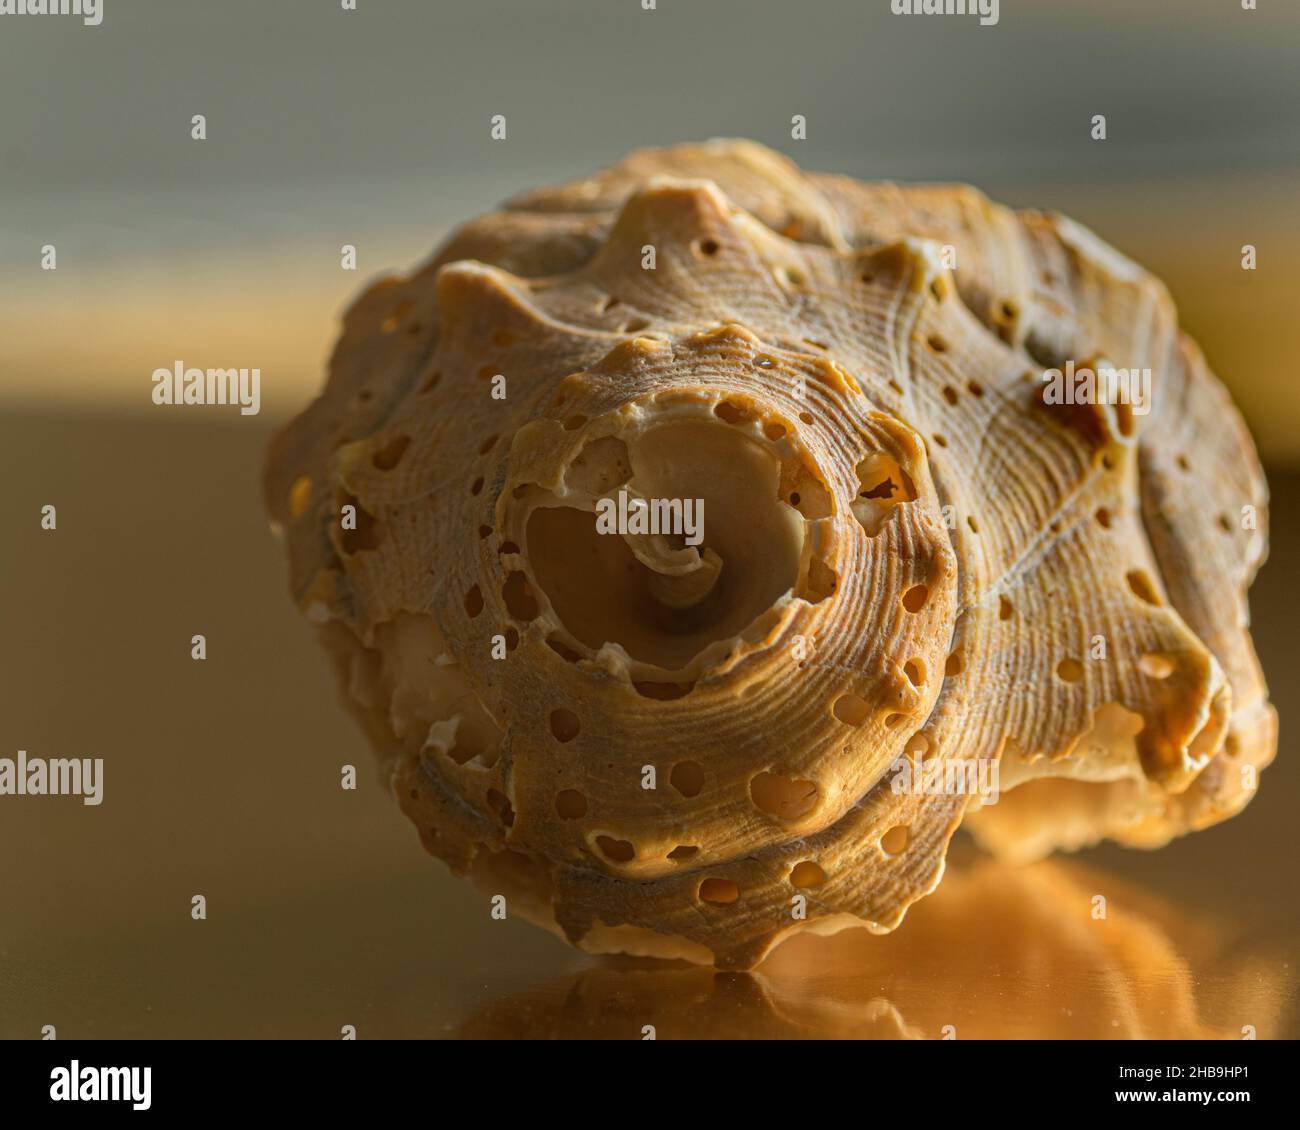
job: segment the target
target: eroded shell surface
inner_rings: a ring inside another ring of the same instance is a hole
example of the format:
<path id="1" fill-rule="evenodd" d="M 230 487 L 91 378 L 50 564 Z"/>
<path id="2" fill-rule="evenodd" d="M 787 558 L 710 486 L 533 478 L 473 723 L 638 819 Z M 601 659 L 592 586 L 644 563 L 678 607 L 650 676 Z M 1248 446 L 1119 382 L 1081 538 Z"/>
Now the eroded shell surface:
<path id="1" fill-rule="evenodd" d="M 1108 838 L 1151 847 L 1240 810 L 1275 749 L 1275 717 L 1248 633 L 1245 592 L 1266 549 L 1266 487 L 1247 432 L 1156 280 L 1067 218 L 1001 208 L 967 186 L 910 187 L 810 174 L 751 142 L 719 142 L 635 153 L 600 175 L 527 194 L 460 229 L 423 270 L 371 286 L 348 312 L 323 395 L 276 437 L 265 472 L 267 507 L 287 538 L 293 594 L 329 649 L 345 691 L 429 851 L 584 948 L 674 955 L 748 968 L 788 931 L 859 923 L 886 932 L 941 878 L 948 841 L 963 819 L 986 847 L 1021 858 Z M 597 510 L 616 495 L 703 500 L 704 540 L 597 532 Z M 1042 375 L 1069 362 L 1152 369 L 1149 403 L 1050 403 Z M 996 804 L 973 803 L 970 789 L 897 788 L 900 772 L 936 764 L 998 769 Z"/>

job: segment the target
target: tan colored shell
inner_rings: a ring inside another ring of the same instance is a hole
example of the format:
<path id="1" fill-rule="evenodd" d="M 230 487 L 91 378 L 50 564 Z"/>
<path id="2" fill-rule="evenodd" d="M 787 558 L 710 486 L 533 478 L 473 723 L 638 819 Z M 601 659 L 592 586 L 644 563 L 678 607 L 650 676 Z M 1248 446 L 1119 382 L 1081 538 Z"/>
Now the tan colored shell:
<path id="1" fill-rule="evenodd" d="M 601 175 L 526 195 L 461 229 L 422 271 L 373 285 L 348 312 L 323 395 L 275 439 L 266 475 L 267 507 L 288 538 L 292 591 L 334 657 L 340 679 L 428 850 L 588 950 L 626 949 L 748 968 L 792 929 L 833 930 L 853 921 L 886 932 L 941 879 L 946 849 L 970 798 L 891 788 L 897 758 L 1000 759 L 1001 800 L 971 807 L 970 828 L 985 845 L 1022 857 L 1103 838 L 1149 847 L 1240 810 L 1275 748 L 1275 718 L 1246 628 L 1245 592 L 1265 551 L 1266 487 L 1242 421 L 1177 321 L 1163 285 L 1064 217 L 1003 209 L 966 186 L 904 187 L 809 174 L 754 143 L 722 142 L 635 153 Z M 670 540 L 596 535 L 593 509 L 622 486 L 645 496 L 705 499 L 705 554 Z M 1044 404 L 1043 368 L 1096 359 L 1154 370 L 1150 415 L 1117 406 Z"/>

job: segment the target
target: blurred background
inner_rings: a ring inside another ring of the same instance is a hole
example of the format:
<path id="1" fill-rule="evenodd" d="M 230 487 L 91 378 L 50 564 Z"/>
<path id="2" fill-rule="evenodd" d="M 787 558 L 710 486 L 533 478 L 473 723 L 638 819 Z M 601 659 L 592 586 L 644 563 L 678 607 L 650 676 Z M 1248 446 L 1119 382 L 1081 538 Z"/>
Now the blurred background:
<path id="1" fill-rule="evenodd" d="M 1292 362 L 1300 299 L 1290 271 L 1300 257 L 1300 5 L 1265 0 L 1251 13 L 1234 0 L 1002 0 L 999 20 L 892 16 L 887 0 L 662 0 L 649 12 L 636 0 L 360 0 L 354 13 L 333 0 L 106 0 L 101 27 L 70 17 L 0 16 L 0 530 L 0 756 L 105 758 L 105 802 L 0 798 L 0 1037 L 36 1038 L 48 1023 L 63 1036 L 322 1036 L 480 1036 L 659 1035 L 894 1035 L 1097 1036 L 1300 1034 L 1294 994 L 1300 920 L 1291 874 L 1299 770 L 1289 722 L 1298 682 L 1292 580 L 1300 560 L 1300 384 Z M 632 148 L 718 136 L 749 136 L 812 168 L 872 179 L 969 181 L 1006 203 L 1064 210 L 1166 280 L 1189 329 L 1243 410 L 1270 472 L 1275 549 L 1253 593 L 1256 638 L 1282 718 L 1282 747 L 1256 801 L 1241 817 L 1153 854 L 1103 848 L 1015 873 L 959 852 L 948 881 L 888 940 L 854 933 L 790 944 L 753 976 L 593 961 L 521 922 L 490 922 L 483 897 L 426 856 L 376 777 L 367 747 L 338 704 L 324 658 L 287 599 L 284 563 L 260 513 L 259 462 L 270 432 L 318 389 L 341 311 L 369 278 L 418 265 L 451 227 L 524 188 L 599 168 Z M 262 413 L 154 407 L 150 374 L 179 358 L 196 365 L 261 367 Z M 1108 894 L 1113 916 L 1100 926 L 1088 917 L 1092 894 Z M 360 767 L 358 792 L 338 788 L 341 764 Z M 359 271 L 340 270 L 340 245 L 356 245 Z M 189 659 L 192 634 L 208 636 L 207 662 Z M 38 528 L 45 503 L 59 507 L 56 533 Z M 507 115 L 508 140 L 490 140 L 491 115 Z M 807 116 L 808 140 L 790 141 L 791 115 Z M 208 897 L 208 921 L 190 921 L 194 893 Z M 1094 113 L 1107 115 L 1107 141 L 1089 137 Z M 1258 270 L 1240 269 L 1245 243 L 1258 247 Z M 57 271 L 40 270 L 44 244 L 57 247 Z M 206 115 L 207 140 L 191 140 L 192 115 Z"/>

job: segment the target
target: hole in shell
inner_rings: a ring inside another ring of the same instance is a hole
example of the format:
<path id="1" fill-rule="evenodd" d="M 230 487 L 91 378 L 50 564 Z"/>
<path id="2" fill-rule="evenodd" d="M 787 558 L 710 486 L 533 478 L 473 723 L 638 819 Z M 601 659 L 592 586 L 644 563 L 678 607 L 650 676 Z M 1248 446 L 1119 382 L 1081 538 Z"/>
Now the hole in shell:
<path id="1" fill-rule="evenodd" d="M 818 603 L 834 593 L 838 586 L 838 576 L 832 568 L 819 558 L 814 558 L 810 561 L 806 582 L 795 594 L 813 604 Z"/>
<path id="2" fill-rule="evenodd" d="M 830 516 L 833 511 L 833 504 L 830 491 L 814 472 L 801 461 L 781 463 L 778 493 L 807 520 L 813 521 Z"/>
<path id="3" fill-rule="evenodd" d="M 566 708 L 559 708 L 551 712 L 549 719 L 551 733 L 556 740 L 564 744 L 572 740 L 580 733 L 580 723 L 576 714 Z"/>
<path id="4" fill-rule="evenodd" d="M 870 708 L 867 702 L 856 694 L 848 693 L 838 697 L 833 704 L 832 711 L 835 717 L 842 722 L 855 726 L 859 725 L 870 716 Z"/>
<path id="5" fill-rule="evenodd" d="M 926 605 L 929 593 L 926 585 L 921 584 L 910 587 L 903 595 L 902 602 L 904 609 L 908 612 L 914 614 L 920 612 Z"/>
<path id="6" fill-rule="evenodd" d="M 792 868 L 789 878 L 792 885 L 797 888 L 802 889 L 819 888 L 825 884 L 827 877 L 825 871 L 815 861 L 801 861 Z"/>
<path id="7" fill-rule="evenodd" d="M 924 686 L 926 675 L 924 662 L 918 658 L 911 658 L 904 665 L 904 671 L 911 683 L 915 686 L 920 687 Z"/>
<path id="8" fill-rule="evenodd" d="M 1110 529 L 1112 524 L 1112 515 L 1110 510 L 1105 507 L 1099 507 L 1095 513 L 1095 518 L 1099 525 L 1106 529 Z"/>
<path id="9" fill-rule="evenodd" d="M 509 614 L 513 619 L 523 622 L 529 622 L 536 618 L 539 612 L 539 608 L 525 574 L 517 570 L 511 572 L 507 577 L 502 590 L 503 599 Z"/>
<path id="10" fill-rule="evenodd" d="M 699 851 L 698 846 L 688 845 L 679 845 L 667 854 L 667 859 L 677 863 L 683 862 L 695 856 Z"/>
<path id="11" fill-rule="evenodd" d="M 1057 665 L 1056 674 L 1061 680 L 1067 683 L 1079 683 L 1084 677 L 1084 668 L 1080 661 L 1071 657 L 1064 659 Z"/>
<path id="12" fill-rule="evenodd" d="M 909 738 L 905 744 L 903 752 L 913 763 L 919 758 L 923 759 L 925 754 L 929 751 L 931 744 L 929 736 L 923 732 L 919 731 Z"/>
<path id="13" fill-rule="evenodd" d="M 909 827 L 905 825 L 896 825 L 883 834 L 879 842 L 882 852 L 887 856 L 896 856 L 906 849 L 909 839 Z"/>
<path id="14" fill-rule="evenodd" d="M 1139 599 L 1148 604 L 1155 606 L 1161 606 L 1161 599 L 1150 577 L 1143 570 L 1131 570 L 1126 575 L 1126 579 L 1131 590 Z"/>
<path id="15" fill-rule="evenodd" d="M 712 239 L 696 241 L 692 246 L 696 253 L 703 257 L 712 257 L 718 252 L 719 248 L 718 242 Z"/>
<path id="16" fill-rule="evenodd" d="M 1014 610 L 1011 602 L 1005 595 L 999 596 L 999 603 L 998 616 L 1000 621 L 1006 621 L 1010 619 Z"/>
<path id="17" fill-rule="evenodd" d="M 812 781 L 795 779 L 770 772 L 764 772 L 755 776 L 750 783 L 750 794 L 754 804 L 762 811 L 780 820 L 787 821 L 795 820 L 807 815 L 816 807 L 819 796 L 818 786 Z"/>
<path id="18" fill-rule="evenodd" d="M 722 400 L 714 408 L 714 414 L 728 424 L 741 425 L 752 419 L 752 414 L 732 401 Z"/>
<path id="19" fill-rule="evenodd" d="M 630 456 L 626 444 L 615 436 L 605 436 L 586 444 L 565 470 L 564 478 L 566 487 L 576 490 L 598 495 L 607 493 L 628 481 L 632 475 Z"/>
<path id="20" fill-rule="evenodd" d="M 673 766 L 670 776 L 670 782 L 673 788 L 681 795 L 689 798 L 697 796 L 702 791 L 705 781 L 704 769 L 696 762 L 692 761 L 682 761 Z"/>
<path id="21" fill-rule="evenodd" d="M 731 905 L 738 901 L 740 894 L 738 884 L 731 880 L 711 877 L 703 880 L 698 889 L 698 899 L 707 904 L 720 906 Z"/>
<path id="22" fill-rule="evenodd" d="M 613 862 L 620 863 L 629 863 L 635 858 L 635 848 L 631 842 L 600 834 L 596 839 L 596 845 L 604 856 Z"/>
<path id="23" fill-rule="evenodd" d="M 483 733 L 472 727 L 458 726 L 452 748 L 445 755 L 456 764 L 463 766 L 473 761 L 484 769 L 491 769 L 498 762 L 500 750 L 497 746 L 488 744 Z"/>
<path id="24" fill-rule="evenodd" d="M 945 665 L 945 677 L 951 677 L 959 675 L 963 672 L 965 664 L 965 659 L 960 651 L 954 651 L 948 655 Z"/>
<path id="25" fill-rule="evenodd" d="M 472 619 L 476 617 L 482 612 L 484 605 L 483 597 L 479 586 L 475 583 L 466 593 L 464 599 L 464 606 L 468 616 Z"/>
<path id="26" fill-rule="evenodd" d="M 916 499 L 915 486 L 909 474 L 895 459 L 883 453 L 873 453 L 862 460 L 855 469 L 859 484 L 858 493 L 852 504 L 854 515 L 870 536 L 877 536 L 885 521 L 892 519 L 895 506 Z"/>
<path id="27" fill-rule="evenodd" d="M 568 820 L 580 819 L 587 814 L 587 801 L 584 794 L 576 790 L 566 789 L 557 794 L 555 801 L 555 807 L 557 814 L 561 819 Z"/>

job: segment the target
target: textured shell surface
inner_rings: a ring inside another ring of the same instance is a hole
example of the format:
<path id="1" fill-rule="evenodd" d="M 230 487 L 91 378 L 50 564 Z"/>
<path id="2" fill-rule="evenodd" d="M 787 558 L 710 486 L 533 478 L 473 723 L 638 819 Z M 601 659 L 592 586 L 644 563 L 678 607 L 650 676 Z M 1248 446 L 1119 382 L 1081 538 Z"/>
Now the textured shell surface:
<path id="1" fill-rule="evenodd" d="M 1008 210 L 966 186 L 902 186 L 810 173 L 755 143 L 723 141 L 636 152 L 596 176 L 529 192 L 456 231 L 423 269 L 371 285 L 348 311 L 322 395 L 275 437 L 265 470 L 266 505 L 288 548 L 292 594 L 331 655 L 342 690 L 428 851 L 589 952 L 630 951 L 747 969 L 793 930 L 890 929 L 941 880 L 949 840 L 962 823 L 987 850 L 1021 860 L 1106 839 L 1148 848 L 1231 816 L 1247 803 L 1276 746 L 1276 719 L 1248 631 L 1246 591 L 1266 550 L 1267 488 L 1243 421 L 1179 323 L 1164 285 L 1077 224 L 1051 213 Z M 1053 395 L 1047 373 L 1150 372 L 1148 396 Z M 600 528 L 615 503 L 643 515 L 668 500 L 698 510 L 700 537 L 672 528 Z"/>

